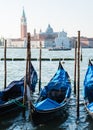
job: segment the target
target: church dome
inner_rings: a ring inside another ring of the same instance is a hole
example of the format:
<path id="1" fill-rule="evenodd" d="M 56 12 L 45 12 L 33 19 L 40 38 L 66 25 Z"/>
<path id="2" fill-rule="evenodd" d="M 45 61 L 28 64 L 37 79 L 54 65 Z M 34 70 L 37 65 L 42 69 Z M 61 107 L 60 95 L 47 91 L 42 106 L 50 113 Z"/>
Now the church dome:
<path id="1" fill-rule="evenodd" d="M 51 26 L 49 25 L 51 24 L 49 24 L 46 30 L 46 33 L 51 34 L 49 33 L 53 33 L 53 30 Z"/>

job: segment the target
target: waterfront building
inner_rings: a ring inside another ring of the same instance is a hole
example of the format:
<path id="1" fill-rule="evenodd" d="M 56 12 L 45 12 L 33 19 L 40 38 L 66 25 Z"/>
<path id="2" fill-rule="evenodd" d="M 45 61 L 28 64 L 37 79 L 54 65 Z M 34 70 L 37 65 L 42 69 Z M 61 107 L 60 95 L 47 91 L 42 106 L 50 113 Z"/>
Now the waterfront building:
<path id="1" fill-rule="evenodd" d="M 8 38 L 7 41 L 7 47 L 26 47 L 27 45 L 27 21 L 25 13 L 24 8 L 23 9 L 21 20 L 20 33 L 21 31 L 20 38 Z"/>
<path id="2" fill-rule="evenodd" d="M 24 8 L 23 7 L 23 11 L 21 19 L 21 39 L 24 40 L 24 38 L 27 38 L 27 20 L 25 14 Z"/>
<path id="3" fill-rule="evenodd" d="M 42 32 L 40 28 L 40 32 L 38 33 L 37 34 L 36 29 L 34 29 L 34 31 L 32 35 L 31 36 L 31 47 L 34 48 L 39 48 L 40 46 L 40 41 L 42 46 L 44 49 L 44 41 L 43 36 L 41 39 L 40 34 Z"/>
<path id="4" fill-rule="evenodd" d="M 54 44 L 56 36 L 57 38 L 58 33 L 53 31 L 53 29 L 50 25 L 49 23 L 48 26 L 45 32 L 41 32 L 40 35 L 40 39 L 44 41 L 44 47 L 47 48 L 53 47 L 55 44 Z"/>
<path id="5" fill-rule="evenodd" d="M 53 29 L 49 23 L 48 26 L 45 31 L 46 32 L 42 32 L 41 28 L 39 33 L 36 32 L 36 30 L 35 28 L 32 35 L 31 33 L 31 47 L 34 48 L 39 48 L 40 44 L 40 40 L 42 43 L 42 47 L 45 48 L 49 48 L 58 47 L 65 46 L 63 47 L 67 48 L 69 47 L 74 48 L 75 44 L 77 40 L 77 37 L 67 37 L 67 33 L 63 31 L 61 32 L 54 32 Z M 24 9 L 23 7 L 22 14 L 20 21 L 20 37 L 18 38 L 8 38 L 7 41 L 7 47 L 26 47 L 27 45 L 27 21 Z M 81 47 L 84 48 L 93 48 L 93 38 L 82 37 L 82 35 L 80 39 Z M 2 43 L 4 43 L 1 37 L 0 47 L 1 46 L 5 45 Z"/>
<path id="6" fill-rule="evenodd" d="M 89 38 L 81 36 L 80 39 L 80 44 L 82 48 L 93 48 L 93 38 Z M 71 47 L 74 48 L 75 46 L 76 40 L 77 42 L 77 37 L 73 37 L 69 38 L 71 39 Z"/>
<path id="7" fill-rule="evenodd" d="M 88 38 L 89 44 L 89 48 L 93 48 L 93 38 Z"/>
<path id="8" fill-rule="evenodd" d="M 82 48 L 93 48 L 93 38 L 81 37 L 80 39 Z"/>
<path id="9" fill-rule="evenodd" d="M 7 47 L 12 47 L 10 48 L 17 47 L 26 47 L 27 45 L 27 39 L 22 40 L 21 38 L 13 39 L 15 38 L 11 39 L 7 39 Z"/>
<path id="10" fill-rule="evenodd" d="M 55 39 L 55 47 L 57 48 L 70 49 L 71 49 L 70 40 L 67 36 L 67 33 L 63 31 L 58 33 L 58 37 L 56 38 Z"/>

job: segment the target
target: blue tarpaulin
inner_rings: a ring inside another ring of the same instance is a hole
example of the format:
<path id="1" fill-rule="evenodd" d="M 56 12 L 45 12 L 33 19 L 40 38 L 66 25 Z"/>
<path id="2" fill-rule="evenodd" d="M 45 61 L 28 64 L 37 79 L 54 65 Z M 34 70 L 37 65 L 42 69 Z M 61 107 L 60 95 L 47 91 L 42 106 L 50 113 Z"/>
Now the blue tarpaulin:
<path id="1" fill-rule="evenodd" d="M 50 99 L 51 98 L 48 98 L 44 100 L 35 105 L 35 108 L 38 110 L 49 110 L 60 106 L 60 104 L 55 101 Z"/>
<path id="2" fill-rule="evenodd" d="M 93 102 L 93 65 L 91 64 L 89 64 L 88 67 L 85 77 L 84 82 L 84 98 L 88 98 L 89 102 Z"/>
<path id="3" fill-rule="evenodd" d="M 43 96 L 46 96 L 49 91 L 54 89 L 57 90 L 61 89 L 64 90 L 68 90 L 66 94 L 67 97 L 69 97 L 71 92 L 71 84 L 70 79 L 68 73 L 62 68 L 64 67 L 59 67 L 57 71 L 53 77 L 49 82 L 44 88 L 41 92 L 42 97 Z"/>

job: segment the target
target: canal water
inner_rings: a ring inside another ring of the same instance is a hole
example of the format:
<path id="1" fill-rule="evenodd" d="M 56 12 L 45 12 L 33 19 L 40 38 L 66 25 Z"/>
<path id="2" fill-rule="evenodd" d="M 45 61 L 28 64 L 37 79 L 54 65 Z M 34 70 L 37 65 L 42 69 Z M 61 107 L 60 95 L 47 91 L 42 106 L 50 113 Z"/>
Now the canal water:
<path id="1" fill-rule="evenodd" d="M 76 104 L 76 98 L 74 94 L 73 93 L 74 69 L 74 60 L 72 60 L 62 61 L 64 69 L 67 71 L 71 79 L 72 89 L 72 93 L 70 102 L 67 110 L 62 117 L 54 119 L 45 124 L 42 124 L 38 126 L 33 125 L 32 121 L 27 119 L 29 114 L 27 110 L 26 115 L 26 117 L 23 117 L 22 113 L 13 114 L 9 115 L 5 118 L 0 119 L 0 130 L 93 130 L 93 120 L 87 113 L 84 107 L 83 102 L 83 84 L 84 78 L 87 68 L 89 59 L 93 59 L 93 49 L 82 49 L 82 53 L 83 59 L 81 63 L 80 61 L 80 118 L 78 123 L 76 120 L 76 114 L 77 116 L 76 109 L 77 109 Z M 25 74 L 26 63 L 25 59 L 24 61 L 16 61 L 10 60 L 12 61 L 7 61 L 7 85 L 12 81 L 21 79 Z M 58 61 L 54 61 L 50 60 L 51 61 L 42 61 L 42 65 L 41 76 L 42 87 L 45 86 L 55 73 L 58 67 Z M 58 59 L 63 58 L 74 58 L 74 49 L 73 49 L 69 51 L 50 51 L 47 49 L 42 49 L 42 58 L 51 58 L 49 59 L 56 58 Z M 23 49 L 19 48 L 21 49 L 7 49 L 7 58 L 26 58 L 26 49 Z M 4 61 L 0 60 L 0 90 L 2 90 L 4 86 Z M 39 49 L 32 49 L 31 52 L 31 57 L 34 58 L 39 58 Z M 37 59 L 36 61 L 32 61 L 32 63 L 37 72 L 38 76 L 39 74 L 39 62 Z M 38 84 L 37 82 L 36 91 L 33 96 L 33 100 L 37 100 L 36 99 L 38 96 Z M 4 49 L 2 48 L 0 48 L 0 59 L 4 57 Z"/>

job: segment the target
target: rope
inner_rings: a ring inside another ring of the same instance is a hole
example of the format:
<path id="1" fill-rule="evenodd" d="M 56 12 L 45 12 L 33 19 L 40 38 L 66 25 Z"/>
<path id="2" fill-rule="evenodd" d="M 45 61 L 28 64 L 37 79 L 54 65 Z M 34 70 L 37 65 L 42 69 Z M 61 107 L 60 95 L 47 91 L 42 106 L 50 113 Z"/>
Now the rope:
<path id="1" fill-rule="evenodd" d="M 15 99 L 13 99 L 8 102 L 12 103 L 12 102 L 21 107 L 26 108 L 26 106 L 24 104 L 19 101 Z"/>
<path id="2" fill-rule="evenodd" d="M 21 107 L 26 108 L 26 106 L 24 104 L 17 100 L 14 100 L 14 103 Z"/>

